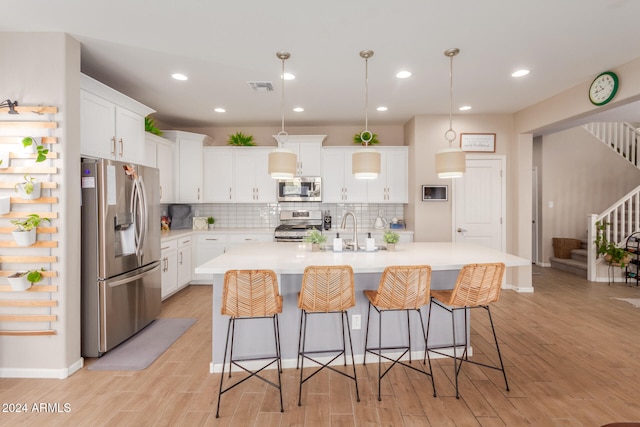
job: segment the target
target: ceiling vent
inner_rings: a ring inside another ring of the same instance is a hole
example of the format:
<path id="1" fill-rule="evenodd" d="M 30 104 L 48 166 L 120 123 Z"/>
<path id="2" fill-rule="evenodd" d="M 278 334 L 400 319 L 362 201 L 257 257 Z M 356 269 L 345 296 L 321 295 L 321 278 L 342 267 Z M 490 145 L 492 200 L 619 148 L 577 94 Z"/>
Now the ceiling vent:
<path id="1" fill-rule="evenodd" d="M 253 91 L 260 92 L 273 92 L 274 90 L 273 84 L 271 82 L 263 81 L 249 81 L 248 83 L 252 89 Z"/>

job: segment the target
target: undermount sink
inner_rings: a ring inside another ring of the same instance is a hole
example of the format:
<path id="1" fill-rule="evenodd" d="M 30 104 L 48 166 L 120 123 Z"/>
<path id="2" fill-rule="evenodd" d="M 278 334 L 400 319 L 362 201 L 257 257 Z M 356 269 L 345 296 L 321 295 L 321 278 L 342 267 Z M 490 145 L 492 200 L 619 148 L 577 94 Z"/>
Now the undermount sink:
<path id="1" fill-rule="evenodd" d="M 367 251 L 365 247 L 366 246 L 359 246 L 358 250 L 356 251 L 355 251 L 351 245 L 346 245 L 343 249 L 342 251 L 335 251 L 337 252 L 368 252 L 370 253 L 375 252 L 381 250 L 386 250 L 388 249 L 384 246 L 375 246 L 375 249 L 372 251 Z M 321 246 L 321 251 L 329 251 L 333 252 L 333 246 L 331 245 Z"/>

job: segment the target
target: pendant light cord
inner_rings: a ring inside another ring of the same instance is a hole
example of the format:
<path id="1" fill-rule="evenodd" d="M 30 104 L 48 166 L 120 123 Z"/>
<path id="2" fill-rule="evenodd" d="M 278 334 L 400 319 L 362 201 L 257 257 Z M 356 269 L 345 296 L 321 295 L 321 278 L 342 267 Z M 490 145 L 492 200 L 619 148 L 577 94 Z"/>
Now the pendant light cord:
<path id="1" fill-rule="evenodd" d="M 281 123 L 281 133 L 285 134 L 285 124 L 284 126 L 285 120 L 284 106 L 285 94 L 285 80 L 284 76 L 285 68 L 285 60 L 283 57 L 282 61 L 281 78 L 281 116 L 282 114 Z"/>
<path id="2" fill-rule="evenodd" d="M 365 143 L 365 148 L 368 147 L 368 143 L 373 140 L 373 135 L 368 129 L 368 59 L 373 56 L 374 52 L 370 50 L 364 50 L 360 52 L 360 56 L 365 59 L 365 130 L 360 133 L 360 140 Z"/>
<path id="3" fill-rule="evenodd" d="M 452 110 L 453 88 L 453 57 L 460 53 L 458 48 L 448 49 L 448 50 L 444 52 L 445 56 L 448 56 L 450 60 L 450 83 L 449 116 L 449 129 L 445 133 L 445 138 L 449 143 L 449 147 L 451 148 L 453 141 L 456 139 L 457 135 L 453 128 L 452 123 Z"/>
<path id="4" fill-rule="evenodd" d="M 281 59 L 282 63 L 281 70 L 281 130 L 277 136 L 278 146 L 280 147 L 287 138 L 288 134 L 285 130 L 285 104 L 284 106 L 285 98 L 285 62 L 291 55 L 287 52 L 277 52 L 276 56 Z"/>

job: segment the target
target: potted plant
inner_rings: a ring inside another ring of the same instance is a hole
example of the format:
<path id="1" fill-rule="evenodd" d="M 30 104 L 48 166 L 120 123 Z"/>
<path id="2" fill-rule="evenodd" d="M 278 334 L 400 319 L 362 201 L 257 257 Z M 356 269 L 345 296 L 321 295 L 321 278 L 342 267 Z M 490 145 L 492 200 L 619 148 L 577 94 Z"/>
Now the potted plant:
<path id="1" fill-rule="evenodd" d="M 209 229 L 213 229 L 214 228 L 215 218 L 210 216 L 210 217 L 207 218 L 208 227 Z"/>
<path id="2" fill-rule="evenodd" d="M 29 214 L 26 218 L 17 220 L 11 220 L 11 223 L 18 226 L 18 229 L 12 232 L 13 236 L 16 241 L 18 246 L 30 246 L 34 244 L 36 240 L 36 229 L 43 220 L 50 222 L 49 218 L 42 218 L 37 214 Z"/>
<path id="3" fill-rule="evenodd" d="M 40 198 L 41 192 L 41 183 L 35 178 L 28 174 L 24 174 L 24 182 L 16 183 L 15 187 L 15 191 L 19 193 L 21 198 L 27 200 L 32 200 Z"/>
<path id="4" fill-rule="evenodd" d="M 630 260 L 630 254 L 624 249 L 619 247 L 613 242 L 607 240 L 605 233 L 606 226 L 610 223 L 603 223 L 599 221 L 595 224 L 597 229 L 595 243 L 598 255 L 604 255 L 604 259 L 608 264 L 624 268 Z"/>
<path id="5" fill-rule="evenodd" d="M 0 169 L 4 169 L 9 167 L 10 161 L 10 153 L 8 152 L 0 152 Z"/>
<path id="6" fill-rule="evenodd" d="M 145 131 L 151 133 L 155 135 L 161 136 L 162 135 L 162 131 L 156 126 L 155 121 L 153 118 L 149 117 L 145 117 Z"/>
<path id="7" fill-rule="evenodd" d="M 253 142 L 253 136 L 245 134 L 241 132 L 237 132 L 234 134 L 229 135 L 227 142 L 229 145 L 238 146 L 253 146 L 257 145 Z"/>
<path id="8" fill-rule="evenodd" d="M 42 272 L 46 270 L 43 267 L 39 270 L 32 270 L 17 272 L 8 277 L 8 280 L 11 286 L 14 291 L 24 291 L 30 288 L 33 284 L 37 283 L 42 280 Z"/>
<path id="9" fill-rule="evenodd" d="M 386 230 L 384 233 L 383 238 L 386 244 L 387 250 L 391 251 L 395 250 L 395 244 L 399 241 L 400 237 L 398 233 L 395 232 L 390 230 Z"/>
<path id="10" fill-rule="evenodd" d="M 307 235 L 304 239 L 305 242 L 312 244 L 312 251 L 315 252 L 320 250 L 320 244 L 326 242 L 326 237 L 318 229 L 312 229 L 314 230 L 308 231 Z"/>
<path id="11" fill-rule="evenodd" d="M 353 138 L 354 142 L 354 144 L 367 145 L 373 145 L 378 144 L 381 142 L 377 139 L 378 135 L 369 131 L 365 131 L 364 133 L 365 133 L 364 137 L 366 138 L 370 136 L 371 137 L 370 141 L 366 142 L 362 140 L 362 133 L 356 133 Z"/>
<path id="12" fill-rule="evenodd" d="M 36 162 L 42 162 L 46 160 L 46 156 L 49 152 L 49 150 L 45 148 L 42 144 L 42 137 L 26 137 L 22 139 L 23 147 L 31 152 L 37 153 Z"/>

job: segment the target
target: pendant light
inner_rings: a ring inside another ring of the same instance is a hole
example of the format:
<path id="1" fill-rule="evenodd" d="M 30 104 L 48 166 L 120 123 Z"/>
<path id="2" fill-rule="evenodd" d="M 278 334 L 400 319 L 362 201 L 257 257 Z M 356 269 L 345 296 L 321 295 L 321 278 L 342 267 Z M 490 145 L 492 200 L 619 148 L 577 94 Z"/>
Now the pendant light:
<path id="1" fill-rule="evenodd" d="M 450 58 L 450 89 L 449 128 L 445 133 L 445 138 L 449 143 L 449 148 L 441 150 L 436 153 L 436 171 L 439 178 L 457 178 L 462 177 L 466 170 L 466 164 L 465 153 L 459 147 L 454 147 L 452 143 L 456 140 L 457 135 L 452 126 L 452 109 L 453 87 L 453 57 L 459 53 L 459 49 L 453 48 L 445 51 L 444 55 Z"/>
<path id="2" fill-rule="evenodd" d="M 275 179 L 290 179 L 296 174 L 297 157 L 292 151 L 282 148 L 282 144 L 288 139 L 288 135 L 285 129 L 284 120 L 284 81 L 285 61 L 290 58 L 290 53 L 286 52 L 277 52 L 276 55 L 282 61 L 281 80 L 281 108 L 282 114 L 281 127 L 281 131 L 275 136 L 278 143 L 278 148 L 268 154 L 268 172 L 271 177 Z"/>
<path id="3" fill-rule="evenodd" d="M 365 59 L 365 128 L 360 134 L 360 140 L 365 143 L 365 148 L 360 150 L 352 155 L 352 172 L 357 179 L 376 179 L 380 172 L 380 168 L 381 158 L 380 153 L 375 150 L 369 148 L 368 144 L 373 138 L 373 133 L 368 130 L 368 60 L 375 53 L 371 50 L 364 50 L 360 52 L 360 56 Z"/>

